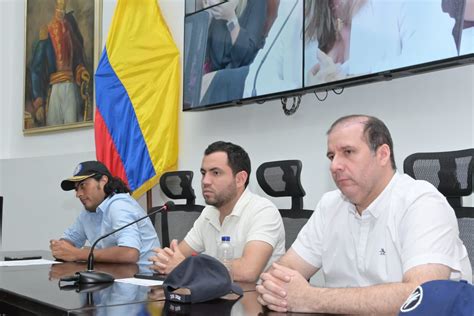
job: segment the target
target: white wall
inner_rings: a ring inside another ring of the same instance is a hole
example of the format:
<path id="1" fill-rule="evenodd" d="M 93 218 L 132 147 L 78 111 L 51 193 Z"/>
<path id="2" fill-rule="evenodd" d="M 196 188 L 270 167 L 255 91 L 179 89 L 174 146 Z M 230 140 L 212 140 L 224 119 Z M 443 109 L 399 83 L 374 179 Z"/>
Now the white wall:
<path id="1" fill-rule="evenodd" d="M 194 184 L 199 203 L 203 203 L 199 187 L 199 170 L 202 153 L 206 146 L 217 139 L 228 140 L 242 145 L 251 155 L 254 171 L 261 162 L 272 160 L 296 158 L 303 161 L 302 183 L 306 191 L 305 206 L 313 209 L 321 195 L 334 187 L 327 170 L 325 131 L 338 116 L 354 113 L 363 113 L 377 116 L 386 122 L 391 131 L 394 140 L 397 166 L 401 169 L 403 160 L 408 154 L 418 151 L 452 150 L 474 147 L 474 65 L 384 82 L 349 88 L 340 97 L 331 93 L 325 102 L 319 102 L 313 94 L 304 95 L 299 111 L 289 118 L 282 113 L 280 101 L 200 112 L 186 112 L 180 114 L 180 168 L 193 170 L 195 174 Z M 92 128 L 29 136 L 24 136 L 22 132 L 22 122 L 24 51 L 24 1 L 0 0 L 0 31 L 3 45 L 0 51 L 0 94 L 2 102 L 0 122 L 0 195 L 5 196 L 2 250 L 47 249 L 49 239 L 58 236 L 77 214 L 80 206 L 72 194 L 61 191 L 58 185 L 62 178 L 70 175 L 77 162 L 95 157 L 93 133 Z M 184 8 L 184 0 L 158 0 L 179 49 L 182 52 Z M 115 0 L 104 0 L 103 34 L 105 38 L 113 13 Z M 164 199 L 156 188 L 153 194 L 155 205 Z M 259 189 L 253 173 L 250 188 L 263 194 Z M 289 200 L 274 200 L 278 207 L 289 206 Z M 144 204 L 144 197 L 139 201 Z"/>
<path id="2" fill-rule="evenodd" d="M 453 150 L 474 147 L 473 113 L 474 99 L 473 90 L 474 70 L 471 66 L 391 81 L 355 87 L 345 90 L 341 96 L 330 94 L 325 102 L 320 102 L 311 94 L 305 95 L 299 110 L 291 117 L 284 116 L 279 101 L 270 102 L 265 104 L 231 108 L 208 112 L 186 113 L 182 114 L 181 165 L 198 170 L 200 161 L 198 153 L 211 141 L 219 138 L 234 141 L 247 149 L 252 159 L 254 170 L 262 162 L 270 160 L 297 158 L 303 161 L 302 182 L 307 194 L 304 201 L 307 207 L 314 208 L 322 193 L 334 187 L 328 172 L 328 161 L 325 156 L 326 152 L 326 139 L 325 134 L 332 121 L 343 115 L 354 113 L 361 113 L 374 115 L 384 120 L 392 133 L 396 162 L 399 169 L 403 170 L 403 159 L 412 152 L 420 151 Z M 253 181 L 253 188 L 257 189 L 256 181 Z M 193 130 L 199 134 L 193 136 Z"/>

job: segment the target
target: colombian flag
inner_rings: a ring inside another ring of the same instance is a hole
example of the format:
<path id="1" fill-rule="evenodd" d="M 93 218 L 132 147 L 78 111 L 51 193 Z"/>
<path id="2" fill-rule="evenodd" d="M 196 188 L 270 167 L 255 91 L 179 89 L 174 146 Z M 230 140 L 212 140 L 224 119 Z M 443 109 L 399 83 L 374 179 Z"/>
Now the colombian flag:
<path id="1" fill-rule="evenodd" d="M 110 169 L 111 173 L 127 182 L 136 199 L 155 185 L 163 172 L 176 168 L 178 153 L 178 123 L 180 74 L 179 53 L 161 13 L 156 0 L 118 0 L 106 44 L 95 75 L 96 85 L 95 139 L 97 160 L 101 161 Z"/>

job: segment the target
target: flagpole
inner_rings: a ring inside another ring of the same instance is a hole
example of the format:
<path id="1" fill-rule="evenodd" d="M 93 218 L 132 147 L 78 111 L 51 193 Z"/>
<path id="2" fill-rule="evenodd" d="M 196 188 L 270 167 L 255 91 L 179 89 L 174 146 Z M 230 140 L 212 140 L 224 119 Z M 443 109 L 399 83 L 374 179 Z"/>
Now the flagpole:
<path id="1" fill-rule="evenodd" d="M 149 211 L 152 207 L 152 191 L 151 189 L 147 191 L 146 194 L 147 211 L 148 213 Z"/>

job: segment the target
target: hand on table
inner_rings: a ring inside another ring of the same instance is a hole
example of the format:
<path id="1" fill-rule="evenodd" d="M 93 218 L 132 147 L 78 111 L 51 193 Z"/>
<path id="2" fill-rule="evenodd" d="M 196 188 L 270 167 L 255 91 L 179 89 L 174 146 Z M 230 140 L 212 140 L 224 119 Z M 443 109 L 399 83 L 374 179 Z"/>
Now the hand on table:
<path id="1" fill-rule="evenodd" d="M 50 247 L 53 257 L 66 261 L 76 261 L 80 260 L 79 255 L 81 249 L 79 249 L 74 246 L 69 242 L 65 240 L 50 240 Z"/>
<path id="2" fill-rule="evenodd" d="M 310 286 L 307 280 L 297 271 L 283 266 L 273 262 L 272 269 L 261 274 L 262 283 L 256 287 L 257 292 L 259 293 L 258 302 L 272 310 L 279 312 L 297 311 L 298 312 L 308 312 L 307 303 L 302 294 Z"/>
<path id="3" fill-rule="evenodd" d="M 168 274 L 180 263 L 186 258 L 181 252 L 178 246 L 178 242 L 175 238 L 171 243 L 169 248 L 167 247 L 163 249 L 159 248 L 154 249 L 156 255 L 149 258 L 148 260 L 154 263 L 149 267 L 153 270 L 163 274 Z"/>

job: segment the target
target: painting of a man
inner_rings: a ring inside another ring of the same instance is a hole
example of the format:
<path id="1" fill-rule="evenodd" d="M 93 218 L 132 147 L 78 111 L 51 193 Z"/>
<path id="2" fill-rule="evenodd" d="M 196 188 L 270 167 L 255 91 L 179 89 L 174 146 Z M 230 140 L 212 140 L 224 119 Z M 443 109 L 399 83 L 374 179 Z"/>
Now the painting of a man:
<path id="1" fill-rule="evenodd" d="M 29 128 L 58 126 L 90 121 L 92 120 L 92 83 L 94 40 L 94 0 L 79 1 L 57 0 L 48 1 L 50 9 L 49 13 L 39 14 L 33 11 L 33 7 L 46 5 L 46 1 L 29 0 L 27 10 L 27 46 L 30 34 L 31 51 L 27 53 L 25 104 L 25 130 Z"/>

